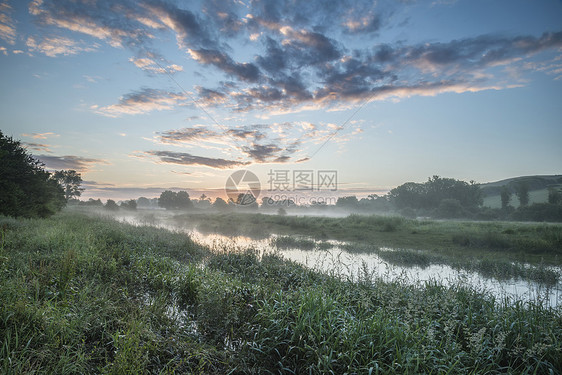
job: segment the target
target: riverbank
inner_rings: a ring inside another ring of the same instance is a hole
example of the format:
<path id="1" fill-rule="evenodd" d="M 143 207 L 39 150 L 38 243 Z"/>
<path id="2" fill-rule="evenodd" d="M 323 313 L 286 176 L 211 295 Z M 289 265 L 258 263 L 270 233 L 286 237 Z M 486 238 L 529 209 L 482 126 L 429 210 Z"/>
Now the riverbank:
<path id="1" fill-rule="evenodd" d="M 560 373 L 562 345 L 562 311 L 533 303 L 511 303 L 461 285 L 445 287 L 434 281 L 414 286 L 398 281 L 390 283 L 359 276 L 353 280 L 344 280 L 315 272 L 271 254 L 261 257 L 251 252 L 218 254 L 196 244 L 183 234 L 145 226 L 133 226 L 106 219 L 62 212 L 50 219 L 26 220 L 0 219 L 0 291 L 2 303 L 0 310 L 0 368 L 2 373 L 238 373 L 295 372 L 310 373 L 464 373 L 469 372 Z M 308 234 L 316 229 L 309 218 L 286 218 L 295 224 L 295 233 L 309 219 Z M 410 223 L 399 222 L 393 231 L 376 230 L 378 234 L 405 230 Z M 340 231 L 336 229 L 328 233 L 345 233 L 345 220 Z M 250 216 L 242 223 L 248 223 L 257 218 Z"/>

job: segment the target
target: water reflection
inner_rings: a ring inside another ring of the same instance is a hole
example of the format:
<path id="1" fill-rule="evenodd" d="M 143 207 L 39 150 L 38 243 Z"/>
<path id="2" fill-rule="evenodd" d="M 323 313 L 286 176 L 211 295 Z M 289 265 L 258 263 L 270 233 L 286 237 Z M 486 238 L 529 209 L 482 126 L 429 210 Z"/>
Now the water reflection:
<path id="1" fill-rule="evenodd" d="M 407 267 L 390 264 L 375 253 L 358 253 L 348 251 L 349 243 L 333 240 L 316 241 L 305 237 L 300 237 L 302 243 L 316 242 L 315 249 L 304 250 L 296 247 L 274 246 L 280 236 L 272 235 L 259 238 L 237 235 L 226 235 L 212 232 L 208 227 L 203 233 L 193 224 L 185 221 L 179 222 L 170 217 L 148 217 L 129 215 L 121 215 L 118 220 L 136 225 L 148 225 L 188 234 L 196 242 L 206 246 L 217 252 L 230 251 L 243 251 L 249 248 L 257 250 L 259 254 L 274 252 L 308 267 L 340 277 L 355 280 L 367 276 L 388 281 L 402 280 L 414 284 L 436 281 L 445 286 L 462 284 L 473 286 L 476 290 L 489 292 L 499 298 L 507 298 L 511 300 L 534 301 L 553 307 L 562 305 L 562 286 L 560 280 L 556 285 L 548 287 L 538 283 L 519 279 L 499 280 L 484 277 L 476 272 L 453 268 L 447 265 L 430 264 L 424 267 L 416 266 Z M 393 251 L 389 247 L 381 251 Z"/>

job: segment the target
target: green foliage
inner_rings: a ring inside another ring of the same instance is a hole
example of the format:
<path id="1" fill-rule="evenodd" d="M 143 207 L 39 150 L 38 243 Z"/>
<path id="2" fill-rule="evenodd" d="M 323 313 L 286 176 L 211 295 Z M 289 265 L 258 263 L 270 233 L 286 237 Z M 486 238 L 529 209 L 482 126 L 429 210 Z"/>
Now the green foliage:
<path id="1" fill-rule="evenodd" d="M 443 199 L 439 204 L 438 208 L 436 209 L 435 216 L 441 218 L 459 218 L 467 216 L 460 202 L 456 199 L 452 199 Z"/>
<path id="2" fill-rule="evenodd" d="M 84 189 L 80 187 L 83 181 L 80 174 L 73 170 L 60 170 L 62 171 L 57 171 L 53 174 L 53 178 L 63 187 L 65 198 L 67 202 L 72 199 L 77 199 L 81 194 Z"/>
<path id="3" fill-rule="evenodd" d="M 229 207 L 225 200 L 217 196 L 212 206 L 215 209 L 219 211 L 225 211 L 229 209 Z"/>
<path id="4" fill-rule="evenodd" d="M 557 204 L 543 203 L 535 203 L 529 206 L 522 206 L 513 212 L 511 216 L 514 220 L 523 221 L 539 221 L 558 222 L 562 222 L 562 205 Z"/>
<path id="5" fill-rule="evenodd" d="M 178 210 L 189 209 L 193 207 L 193 204 L 190 199 L 189 194 L 185 191 L 173 192 L 169 190 L 162 192 L 158 200 L 158 206 L 168 209 L 176 209 Z"/>
<path id="6" fill-rule="evenodd" d="M 501 190 L 500 192 L 501 202 L 501 206 L 502 210 L 506 210 L 508 208 L 511 197 L 511 193 L 512 194 L 508 187 L 504 185 Z"/>
<path id="7" fill-rule="evenodd" d="M 520 204 L 520 206 L 527 206 L 529 203 L 529 188 L 526 182 L 519 182 L 519 183 L 515 185 L 515 193 L 519 200 Z"/>
<path id="8" fill-rule="evenodd" d="M 464 209 L 474 209 L 482 204 L 482 194 L 478 185 L 471 181 L 470 183 L 449 178 L 442 178 L 438 176 L 434 176 L 424 183 L 417 183 L 409 182 L 399 186 L 391 190 L 388 195 L 390 200 L 397 208 L 401 209 L 409 207 L 415 209 L 436 209 L 444 199 L 456 199 Z"/>
<path id="9" fill-rule="evenodd" d="M 25 150 L 18 141 L 6 136 L 0 130 L 0 214 L 11 216 L 36 217 L 47 217 L 60 210 L 66 204 L 62 188 L 50 174 L 44 170 L 42 163 L 36 159 Z"/>
<path id="10" fill-rule="evenodd" d="M 548 190 L 548 203 L 555 205 L 562 203 L 562 193 L 558 189 L 551 187 Z"/>
<path id="11" fill-rule="evenodd" d="M 104 208 L 111 211 L 115 211 L 119 210 L 119 206 L 117 204 L 114 200 L 108 199 L 104 207 L 106 207 Z"/>
<path id="12" fill-rule="evenodd" d="M 359 202 L 356 196 L 347 196 L 345 197 L 340 197 L 338 198 L 336 203 L 336 207 L 342 208 L 346 208 L 353 209 L 358 207 Z"/>
<path id="13" fill-rule="evenodd" d="M 127 210 L 131 210 L 133 211 L 137 209 L 137 204 L 136 200 L 132 199 L 121 203 L 120 207 Z"/>
<path id="14" fill-rule="evenodd" d="M 490 373 L 557 374 L 562 366 L 562 320 L 559 309 L 551 309 L 539 304 L 498 299 L 459 283 L 446 288 L 435 281 L 413 285 L 406 280 L 389 283 L 363 275 L 355 280 L 345 280 L 318 273 L 274 255 L 260 255 L 255 251 L 213 254 L 191 242 L 185 235 L 148 227 L 136 227 L 104 219 L 62 213 L 49 219 L 23 220 L 0 218 L 3 236 L 0 251 L 0 372 L 4 374 L 41 373 L 71 374 L 78 373 L 133 374 L 195 373 L 200 374 L 253 373 L 344 374 L 447 373 L 451 374 Z M 506 263 L 482 261 L 481 272 L 520 272 Z M 351 217 L 353 224 L 384 226 L 384 217 Z M 418 251 L 397 261 L 422 264 L 435 259 Z M 550 226 L 532 226 L 530 230 L 545 238 L 558 235 Z M 396 231 L 410 223 L 400 219 Z M 514 231 L 505 236 L 518 236 Z"/>

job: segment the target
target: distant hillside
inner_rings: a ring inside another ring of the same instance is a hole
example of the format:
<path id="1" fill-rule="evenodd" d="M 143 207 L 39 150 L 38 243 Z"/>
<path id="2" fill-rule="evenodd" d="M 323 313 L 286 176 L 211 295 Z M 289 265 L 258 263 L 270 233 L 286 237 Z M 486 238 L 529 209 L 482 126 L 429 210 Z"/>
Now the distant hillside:
<path id="1" fill-rule="evenodd" d="M 520 183 L 526 183 L 529 189 L 530 203 L 537 203 L 546 202 L 548 198 L 548 188 L 553 187 L 558 188 L 562 188 L 562 175 L 544 175 L 542 176 L 526 176 L 518 177 L 482 184 L 480 184 L 484 198 L 484 205 L 494 208 L 501 207 L 500 191 L 503 186 L 507 186 L 514 194 L 515 191 L 515 186 Z M 518 202 L 516 197 L 512 196 L 511 201 L 511 205 L 518 206 Z"/>

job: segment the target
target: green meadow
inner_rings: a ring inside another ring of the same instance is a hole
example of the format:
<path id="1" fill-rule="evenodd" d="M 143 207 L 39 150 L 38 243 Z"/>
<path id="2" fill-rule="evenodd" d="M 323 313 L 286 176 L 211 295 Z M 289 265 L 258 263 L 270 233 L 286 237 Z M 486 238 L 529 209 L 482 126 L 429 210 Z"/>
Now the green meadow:
<path id="1" fill-rule="evenodd" d="M 215 252 L 191 241 L 185 234 L 146 226 L 134 226 L 99 217 L 64 212 L 47 219 L 22 219 L 0 218 L 0 372 L 4 374 L 56 373 L 151 374 L 191 373 L 204 374 L 327 374 L 436 374 L 499 373 L 560 374 L 562 367 L 562 309 L 546 307 L 537 302 L 522 303 L 499 298 L 460 283 L 446 288 L 436 281 L 412 285 L 404 280 L 385 282 L 365 273 L 350 280 L 319 273 L 272 254 L 259 255 L 256 251 Z M 548 226 L 532 226 L 528 233 L 505 234 L 510 246 L 494 246 L 483 240 L 478 222 L 465 229 L 469 245 L 459 240 L 455 251 L 493 252 L 505 256 L 512 253 L 532 259 L 540 255 L 554 263 L 558 256 L 550 254 L 556 240 L 544 235 L 556 230 Z M 439 242 L 431 226 L 450 225 L 450 231 L 442 235 L 453 245 L 458 224 L 414 223 L 400 219 L 352 218 L 340 219 L 342 227 L 358 226 L 357 233 L 366 228 L 384 234 L 418 231 L 430 244 Z M 292 231 L 323 236 L 311 218 L 285 218 L 288 222 L 297 221 Z M 356 232 L 343 230 L 330 231 L 334 237 L 353 238 Z M 281 223 L 258 217 L 267 229 L 285 227 Z M 531 243 L 545 237 L 545 243 L 533 250 Z M 492 233 L 507 231 L 501 223 Z M 220 226 L 227 218 L 215 218 L 215 225 Z M 249 222 L 257 220 L 255 215 L 247 216 Z M 236 217 L 239 226 L 247 223 Z"/>

